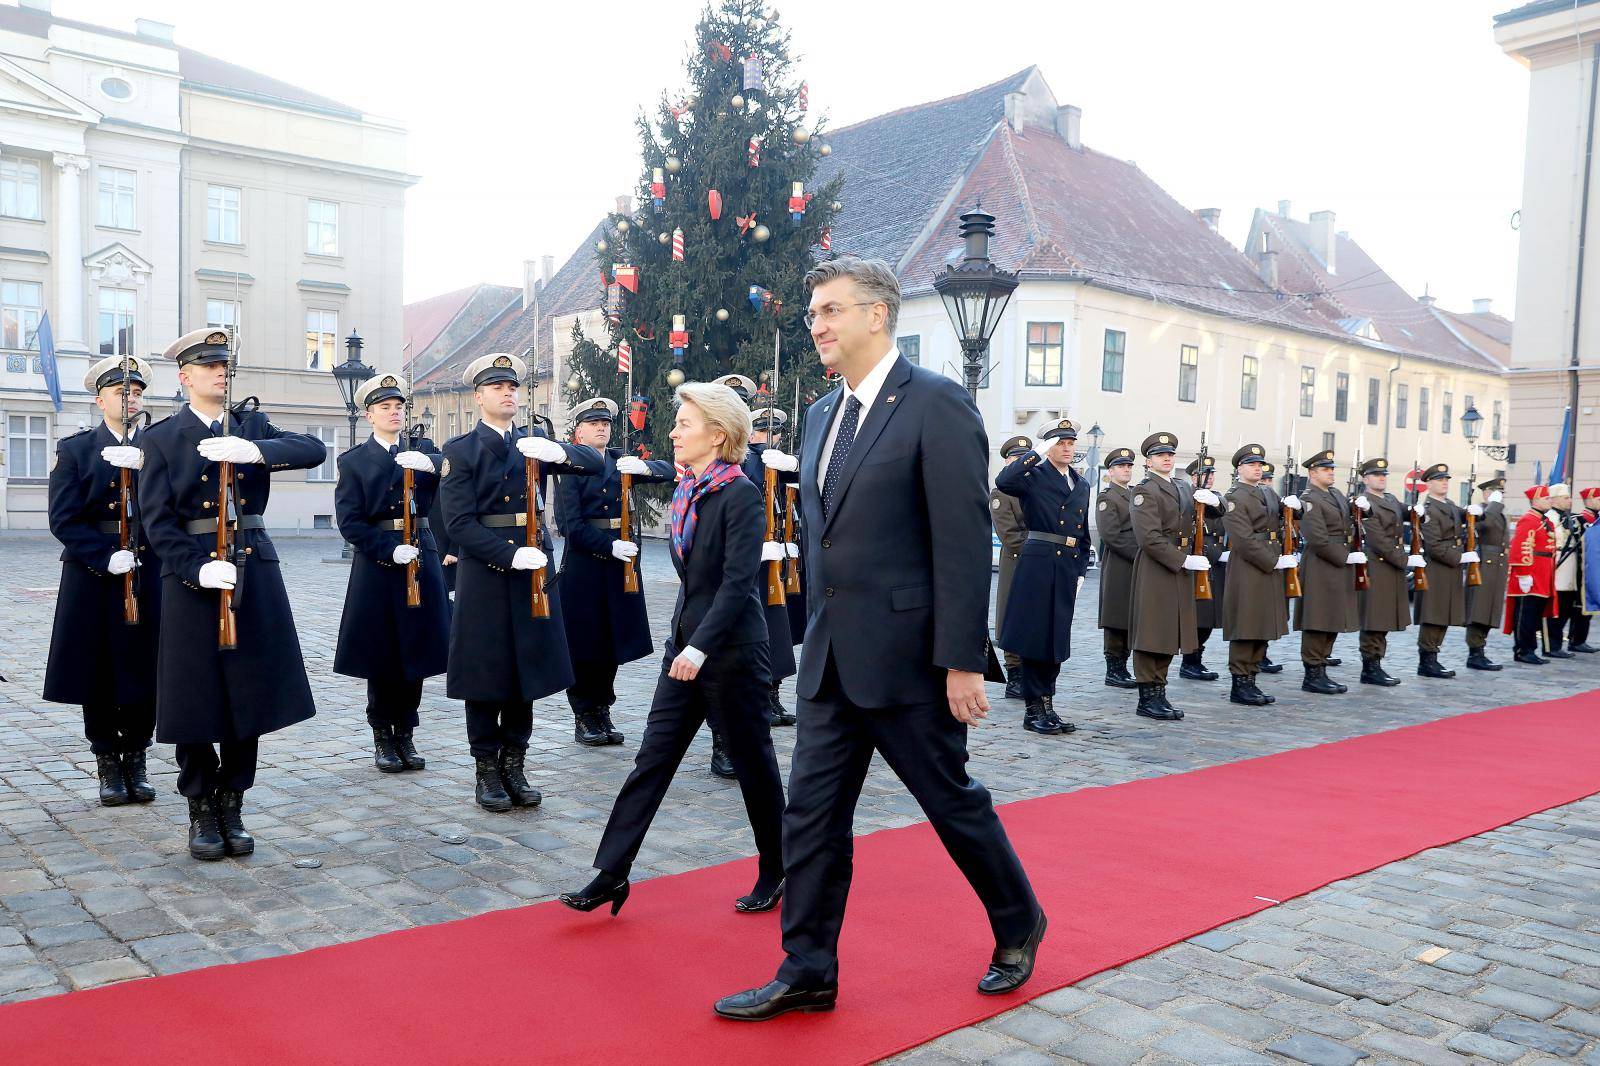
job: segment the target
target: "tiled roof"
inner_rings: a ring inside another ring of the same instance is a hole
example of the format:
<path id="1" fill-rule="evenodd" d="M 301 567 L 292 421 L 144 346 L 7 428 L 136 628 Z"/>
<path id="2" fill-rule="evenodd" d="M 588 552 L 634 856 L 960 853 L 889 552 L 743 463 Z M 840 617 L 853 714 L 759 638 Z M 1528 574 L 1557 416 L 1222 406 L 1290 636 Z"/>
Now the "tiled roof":
<path id="1" fill-rule="evenodd" d="M 1577 7 L 1597 2 L 1597 0 L 1536 0 L 1494 16 L 1493 21 L 1496 26 L 1527 20 L 1555 12 L 1570 11 Z"/>
<path id="2" fill-rule="evenodd" d="M 1468 313 L 1454 312 L 1435 307 L 1433 311 L 1469 345 L 1498 362 L 1503 367 L 1509 367 L 1511 362 L 1511 342 L 1512 322 L 1492 312 L 1474 312 Z"/>
<path id="3" fill-rule="evenodd" d="M 408 345 L 412 358 L 425 351 L 482 286 L 478 284 L 406 304 L 403 309 L 402 343 Z"/>

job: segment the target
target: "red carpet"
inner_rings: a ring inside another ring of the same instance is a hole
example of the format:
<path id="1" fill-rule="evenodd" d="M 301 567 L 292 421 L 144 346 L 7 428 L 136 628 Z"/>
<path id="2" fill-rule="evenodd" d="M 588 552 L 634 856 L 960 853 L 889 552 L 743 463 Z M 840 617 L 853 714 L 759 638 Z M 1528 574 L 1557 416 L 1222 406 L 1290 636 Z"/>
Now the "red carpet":
<path id="1" fill-rule="evenodd" d="M 104 1061 L 107 1046 L 119 1062 L 185 1062 L 198 1051 L 197 1029 L 231 1034 L 202 1057 L 231 1064 L 452 1062 L 612 1063 L 869 1062 L 1020 1004 L 1022 996 L 985 1000 L 972 989 L 992 950 L 982 912 L 926 825 L 868 835 L 856 844 L 857 875 L 843 941 L 840 1009 L 833 1014 L 792 1016 L 760 1026 L 720 1022 L 709 1011 L 717 996 L 768 980 L 780 959 L 777 915 L 736 915 L 730 901 L 750 886 L 754 863 L 743 861 L 638 884 L 621 917 L 576 914 L 553 902 L 274 959 L 139 981 L 0 1008 L 0 1059 L 10 1066 Z M 1557 701 L 1500 709 L 1195 772 L 1010 804 L 1002 814 L 1051 919 L 1039 970 L 1024 993 L 1039 995 L 1323 885 L 1600 791 L 1600 691 Z"/>

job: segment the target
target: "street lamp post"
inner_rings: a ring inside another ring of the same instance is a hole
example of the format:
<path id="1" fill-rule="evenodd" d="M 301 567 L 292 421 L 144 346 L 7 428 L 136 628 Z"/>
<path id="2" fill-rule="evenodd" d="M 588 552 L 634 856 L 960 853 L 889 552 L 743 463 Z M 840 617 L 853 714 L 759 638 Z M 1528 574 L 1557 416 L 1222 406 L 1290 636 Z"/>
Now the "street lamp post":
<path id="1" fill-rule="evenodd" d="M 347 359 L 330 369 L 345 404 L 349 423 L 349 444 L 354 447 L 358 410 L 355 400 L 356 390 L 370 375 L 370 368 L 361 361 L 362 340 L 354 330 L 346 340 Z M 341 549 L 340 558 L 347 560 L 351 558 L 352 546 L 345 540 Z"/>
<path id="2" fill-rule="evenodd" d="M 988 353 L 991 339 L 1007 305 L 1019 282 L 1017 273 L 1001 271 L 990 259 L 988 244 L 994 232 L 994 217 L 979 207 L 961 216 L 960 232 L 967 245 L 961 262 L 948 266 L 932 283 L 945 305 L 961 346 L 965 383 L 975 407 L 980 383 L 988 369 Z"/>

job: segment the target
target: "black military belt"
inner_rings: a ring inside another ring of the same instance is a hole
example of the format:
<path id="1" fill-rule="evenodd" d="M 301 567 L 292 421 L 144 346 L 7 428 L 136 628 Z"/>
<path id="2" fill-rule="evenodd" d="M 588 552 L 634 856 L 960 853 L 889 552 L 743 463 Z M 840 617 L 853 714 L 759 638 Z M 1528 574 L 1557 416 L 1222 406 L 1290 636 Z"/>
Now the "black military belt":
<path id="1" fill-rule="evenodd" d="M 1537 551 L 1537 550 L 1532 553 L 1535 557 L 1548 558 L 1554 558 L 1555 553 L 1548 551 Z"/>
<path id="2" fill-rule="evenodd" d="M 587 524 L 592 527 L 605 530 L 620 530 L 622 526 L 621 518 L 602 519 L 604 518 L 591 518 L 586 520 Z"/>
<path id="3" fill-rule="evenodd" d="M 1071 547 L 1078 547 L 1078 538 L 1055 534 L 1029 530 L 1026 539 L 1034 541 L 1041 541 Z"/>
<path id="4" fill-rule="evenodd" d="M 101 521 L 96 523 L 97 530 L 102 533 L 116 534 L 120 534 L 122 529 L 121 524 L 117 521 Z M 130 519 L 129 527 L 133 528 L 134 524 Z"/>
<path id="5" fill-rule="evenodd" d="M 512 527 L 525 527 L 528 523 L 529 516 L 527 512 L 519 512 L 515 514 L 505 514 L 483 515 L 478 516 L 479 523 L 489 528 Z"/>
<path id="6" fill-rule="evenodd" d="M 217 527 L 217 520 L 212 518 L 187 521 L 184 525 L 185 531 L 192 535 L 202 535 L 215 532 Z M 235 530 L 264 529 L 265 525 L 264 517 L 260 515 L 244 515 L 229 523 Z"/>
<path id="7" fill-rule="evenodd" d="M 1181 548 L 1187 548 L 1190 543 L 1190 537 L 1186 535 L 1180 536 L 1169 536 L 1170 543 Z"/>
<path id="8" fill-rule="evenodd" d="M 1269 531 L 1267 532 L 1259 532 L 1251 534 L 1251 539 L 1255 539 L 1277 543 L 1280 541 L 1280 533 Z"/>
<path id="9" fill-rule="evenodd" d="M 390 519 L 388 520 L 375 520 L 369 523 L 374 528 L 386 531 L 404 531 L 404 519 Z M 430 523 L 426 517 L 419 517 L 414 522 L 414 527 L 418 529 L 430 529 Z"/>

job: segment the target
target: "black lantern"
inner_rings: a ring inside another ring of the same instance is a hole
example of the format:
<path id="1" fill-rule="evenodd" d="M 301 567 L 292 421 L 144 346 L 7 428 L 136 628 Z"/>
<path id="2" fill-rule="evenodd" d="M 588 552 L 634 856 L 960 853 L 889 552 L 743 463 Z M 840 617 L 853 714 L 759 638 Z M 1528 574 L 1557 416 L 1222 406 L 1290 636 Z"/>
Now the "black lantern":
<path id="1" fill-rule="evenodd" d="M 331 368 L 331 373 L 335 379 L 346 407 L 349 424 L 349 442 L 354 447 L 358 410 L 355 400 L 356 393 L 361 384 L 371 375 L 371 370 L 361 361 L 362 340 L 354 330 L 346 340 L 347 356 L 345 361 Z M 351 558 L 351 545 L 346 541 L 341 550 L 341 559 Z"/>
<path id="2" fill-rule="evenodd" d="M 955 328 L 962 350 L 966 385 L 976 405 L 979 385 L 988 368 L 987 358 L 990 341 L 1010 299 L 1019 284 L 1017 273 L 999 270 L 989 257 L 989 241 L 994 232 L 994 217 L 983 211 L 981 205 L 961 216 L 960 230 L 966 246 L 961 262 L 948 267 L 933 282 Z"/>
<path id="3" fill-rule="evenodd" d="M 1088 432 L 1093 447 L 1097 452 L 1105 433 L 1096 421 Z"/>
<path id="4" fill-rule="evenodd" d="M 1477 410 L 1474 404 L 1469 403 L 1467 408 L 1460 417 L 1461 428 L 1464 436 L 1469 442 L 1475 442 L 1481 434 L 1481 424 L 1484 418 Z"/>

